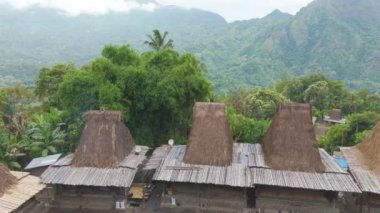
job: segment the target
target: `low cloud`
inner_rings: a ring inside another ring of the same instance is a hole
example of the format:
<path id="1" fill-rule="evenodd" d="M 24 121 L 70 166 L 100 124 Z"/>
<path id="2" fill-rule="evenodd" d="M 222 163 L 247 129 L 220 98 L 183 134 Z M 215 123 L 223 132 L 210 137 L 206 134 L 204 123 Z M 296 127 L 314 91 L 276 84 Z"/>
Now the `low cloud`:
<path id="1" fill-rule="evenodd" d="M 152 11 L 159 6 L 155 3 L 151 2 L 143 3 L 139 3 L 138 1 L 130 0 L 70 0 L 0 0 L 0 3 L 5 3 L 10 5 L 18 9 L 26 9 L 32 6 L 38 6 L 44 8 L 51 8 L 59 10 L 65 14 L 75 16 L 81 14 L 104 14 L 110 12 L 128 12 L 132 10 L 139 10 Z"/>

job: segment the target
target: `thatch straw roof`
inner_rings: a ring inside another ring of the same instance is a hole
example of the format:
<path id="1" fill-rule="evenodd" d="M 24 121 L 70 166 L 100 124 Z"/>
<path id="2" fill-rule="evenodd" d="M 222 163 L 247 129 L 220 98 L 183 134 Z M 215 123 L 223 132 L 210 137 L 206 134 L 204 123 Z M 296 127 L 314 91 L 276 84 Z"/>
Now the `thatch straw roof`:
<path id="1" fill-rule="evenodd" d="M 17 178 L 11 174 L 9 170 L 4 166 L 0 163 L 0 198 L 8 188 L 12 185 L 16 183 L 17 183 Z"/>
<path id="2" fill-rule="evenodd" d="M 311 116 L 312 118 L 311 106 L 308 104 L 281 104 L 278 108 L 270 126 L 262 142 L 262 146 L 264 153 L 265 162 L 273 169 L 284 170 L 310 172 L 324 172 L 325 168 L 322 162 L 316 141 Z"/>
<path id="3" fill-rule="evenodd" d="M 361 143 L 353 147 L 355 149 L 361 153 L 361 154 L 356 155 L 356 156 L 363 167 L 373 172 L 378 176 L 380 176 L 380 122 L 378 122 L 376 126 L 373 129 L 365 140 Z"/>
<path id="4" fill-rule="evenodd" d="M 193 109 L 193 123 L 187 145 L 186 152 L 184 158 L 184 162 L 190 164 L 212 165 L 217 166 L 226 166 L 231 164 L 232 160 L 232 150 L 233 146 L 232 135 L 227 119 L 226 112 L 226 107 L 224 104 L 216 103 L 201 103 L 197 102 Z"/>
<path id="5" fill-rule="evenodd" d="M 343 118 L 342 115 L 341 109 L 333 109 L 330 114 L 330 119 L 337 120 L 341 120 Z"/>
<path id="6" fill-rule="evenodd" d="M 75 152 L 75 155 L 72 161 L 72 165 L 78 167 L 96 167 L 100 168 L 117 167 L 122 160 L 132 151 L 135 145 L 131 134 L 129 130 L 122 121 L 122 116 L 121 112 L 113 111 L 91 111 L 85 114 L 86 120 L 86 124 L 81 136 L 79 145 Z"/>

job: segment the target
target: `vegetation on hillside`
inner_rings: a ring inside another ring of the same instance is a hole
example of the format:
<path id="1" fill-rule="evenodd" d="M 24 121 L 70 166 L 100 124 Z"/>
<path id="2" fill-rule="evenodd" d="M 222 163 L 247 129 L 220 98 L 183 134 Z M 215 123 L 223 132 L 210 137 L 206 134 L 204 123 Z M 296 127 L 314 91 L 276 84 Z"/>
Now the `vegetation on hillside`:
<path id="1" fill-rule="evenodd" d="M 263 18 L 227 23 L 217 14 L 199 10 L 186 10 L 175 7 L 163 7 L 152 12 L 134 11 L 128 14 L 114 13 L 98 16 L 85 15 L 74 17 L 62 16 L 55 11 L 36 7 L 28 10 L 17 10 L 0 5 L 0 26 L 5 26 L 0 28 L 0 56 L 3 60 L 0 64 L 1 85 L 11 85 L 18 81 L 25 82 L 32 86 L 40 66 L 51 66 L 60 61 L 71 61 L 80 66 L 87 63 L 97 56 L 104 44 L 111 43 L 120 45 L 128 41 L 132 47 L 142 52 L 150 47 L 144 46 L 145 34 L 151 33 L 151 29 L 158 28 L 171 32 L 171 36 L 176 42 L 176 47 L 179 52 L 189 51 L 196 55 L 207 67 L 208 71 L 205 76 L 214 83 L 214 91 L 225 92 L 241 88 L 248 89 L 256 86 L 269 87 L 286 75 L 290 77 L 320 73 L 331 79 L 343 81 L 349 89 L 367 88 L 373 91 L 379 91 L 380 87 L 379 33 L 380 29 L 380 0 L 370 0 L 351 1 L 343 0 L 315 0 L 294 16 L 276 11 Z"/>
<path id="2" fill-rule="evenodd" d="M 35 85 L 31 87 L 17 85 L 0 90 L 0 162 L 12 168 L 20 168 L 33 158 L 60 152 L 66 153 L 74 151 L 83 127 L 83 116 L 86 111 L 104 108 L 108 110 L 118 110 L 122 112 L 124 121 L 131 131 L 136 143 L 153 147 L 163 144 L 172 139 L 181 144 L 185 143 L 191 126 L 192 108 L 196 101 L 217 101 L 226 103 L 228 107 L 228 117 L 234 140 L 238 142 L 256 143 L 261 141 L 270 123 L 277 106 L 285 102 L 304 102 L 313 104 L 313 110 L 319 121 L 334 108 L 341 108 L 349 120 L 348 124 L 340 124 L 330 127 L 327 135 L 318 139 L 319 145 L 331 152 L 339 146 L 349 146 L 360 143 L 380 118 L 380 94 L 366 90 L 350 91 L 342 82 L 329 79 L 323 75 L 317 74 L 292 78 L 286 77 L 269 87 L 240 88 L 226 93 L 212 93 L 212 83 L 204 77 L 206 71 L 204 66 L 197 57 L 190 53 L 180 53 L 173 49 L 173 45 L 167 45 L 160 31 L 154 31 L 151 42 L 156 39 L 162 39 L 154 45 L 149 45 L 152 49 L 141 54 L 127 45 L 120 46 L 110 45 L 105 46 L 100 56 L 80 68 L 71 63 L 59 64 L 41 69 Z"/>

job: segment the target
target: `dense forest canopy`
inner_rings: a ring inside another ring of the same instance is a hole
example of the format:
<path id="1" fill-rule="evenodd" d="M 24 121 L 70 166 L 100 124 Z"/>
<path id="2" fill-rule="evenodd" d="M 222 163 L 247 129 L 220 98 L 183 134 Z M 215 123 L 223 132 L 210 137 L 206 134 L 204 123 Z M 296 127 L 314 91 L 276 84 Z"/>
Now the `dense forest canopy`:
<path id="1" fill-rule="evenodd" d="M 72 61 L 77 67 L 88 63 L 94 58 L 99 56 L 104 44 L 122 45 L 128 43 L 140 53 L 149 49 L 144 44 L 146 34 L 150 34 L 151 30 L 156 28 L 170 32 L 179 52 L 189 51 L 196 55 L 207 68 L 206 77 L 213 82 L 215 91 L 227 92 L 231 89 L 247 88 L 259 86 L 269 87 L 285 76 L 309 75 L 315 73 L 321 73 L 331 79 L 343 81 L 349 89 L 367 88 L 373 91 L 379 91 L 380 85 L 380 42 L 379 38 L 380 30 L 380 0 L 315 0 L 294 16 L 276 11 L 263 18 L 227 23 L 220 15 L 200 10 L 187 10 L 176 7 L 162 7 L 152 12 L 134 11 L 127 13 L 110 13 L 106 15 L 82 15 L 74 17 L 64 16 L 53 10 L 34 7 L 27 10 L 17 10 L 5 5 L 0 5 L 0 66 L 0 86 L 12 85 L 17 81 L 33 85 L 41 66 L 52 66 L 57 63 Z"/>

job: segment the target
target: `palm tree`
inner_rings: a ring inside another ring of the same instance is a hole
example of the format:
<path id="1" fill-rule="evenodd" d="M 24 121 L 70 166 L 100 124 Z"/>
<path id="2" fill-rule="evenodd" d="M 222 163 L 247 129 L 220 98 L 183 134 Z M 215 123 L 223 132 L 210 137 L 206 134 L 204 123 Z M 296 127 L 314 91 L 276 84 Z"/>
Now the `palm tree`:
<path id="1" fill-rule="evenodd" d="M 162 36 L 160 32 L 160 31 L 156 29 L 154 30 L 153 31 L 153 35 L 148 35 L 146 36 L 150 39 L 144 42 L 144 43 L 153 49 L 153 50 L 158 51 L 163 50 L 161 49 L 173 48 L 173 41 L 174 40 L 170 39 L 166 42 L 166 38 L 168 34 L 168 33 L 166 30 Z"/>

